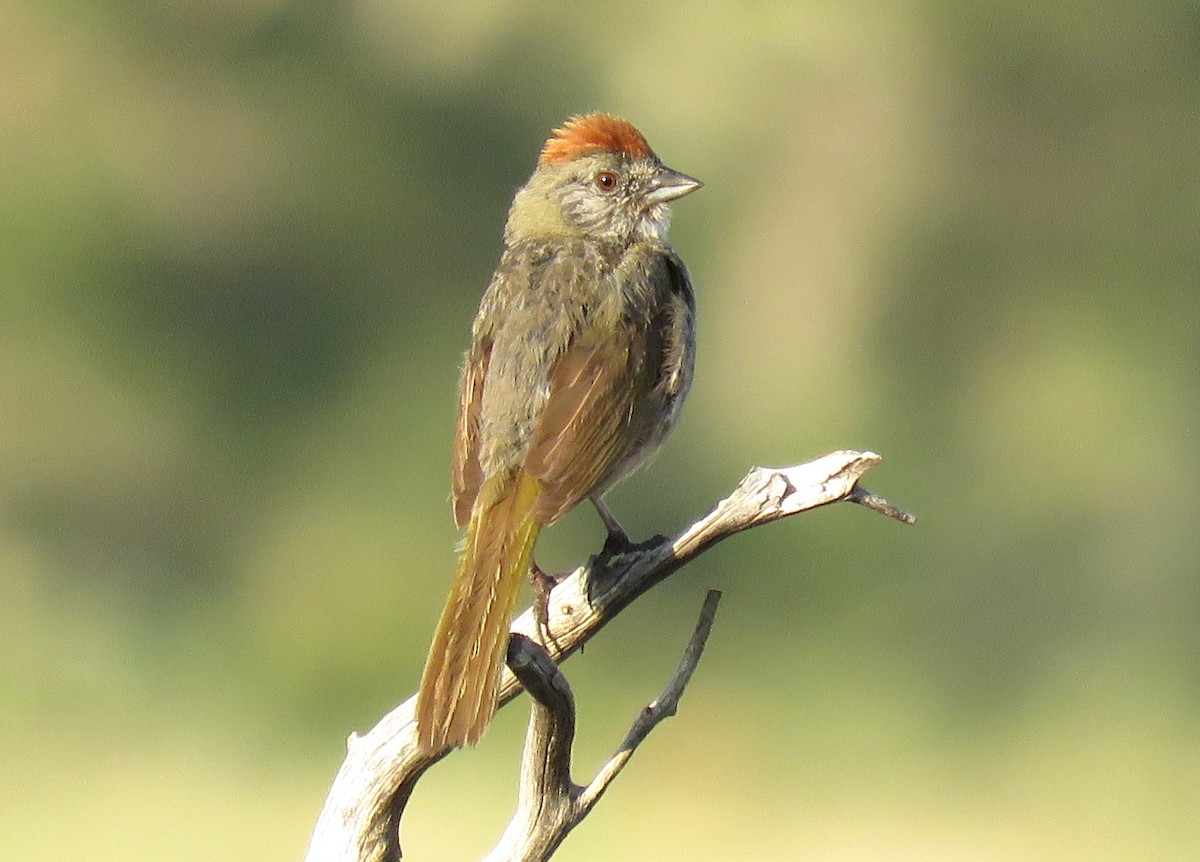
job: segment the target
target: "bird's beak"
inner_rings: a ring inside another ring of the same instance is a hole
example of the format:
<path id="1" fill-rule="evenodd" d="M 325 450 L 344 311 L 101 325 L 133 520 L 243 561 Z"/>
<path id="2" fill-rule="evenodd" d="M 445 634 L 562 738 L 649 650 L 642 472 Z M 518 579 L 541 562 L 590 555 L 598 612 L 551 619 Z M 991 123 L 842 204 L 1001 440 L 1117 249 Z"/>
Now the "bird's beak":
<path id="1" fill-rule="evenodd" d="M 647 197 L 650 202 L 655 204 L 673 201 L 701 188 L 703 183 L 698 180 L 672 169 L 663 167 L 656 174 L 647 192 Z"/>

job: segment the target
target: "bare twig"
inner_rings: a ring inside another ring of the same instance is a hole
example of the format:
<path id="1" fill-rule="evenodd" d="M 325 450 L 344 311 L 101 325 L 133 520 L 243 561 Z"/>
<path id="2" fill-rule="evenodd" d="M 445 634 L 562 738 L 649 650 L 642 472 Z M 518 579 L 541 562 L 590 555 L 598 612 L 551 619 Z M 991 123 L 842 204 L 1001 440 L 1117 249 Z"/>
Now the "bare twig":
<path id="1" fill-rule="evenodd" d="M 594 780 L 579 793 L 583 819 L 623 769 L 636 749 L 662 720 L 675 715 L 678 705 L 705 648 L 714 620 L 721 593 L 717 590 L 708 590 L 696 627 L 675 672 L 658 698 L 641 711 L 615 754 L 600 770 Z"/>
<path id="2" fill-rule="evenodd" d="M 909 525 L 914 525 L 917 520 L 915 516 L 895 506 L 885 499 L 860 486 L 856 486 L 847 498 L 847 502 L 852 502 Z"/>
<path id="3" fill-rule="evenodd" d="M 550 643 L 556 663 L 571 655 L 638 597 L 711 546 L 738 532 L 837 501 L 851 501 L 910 524 L 914 520 L 879 496 L 858 489 L 858 479 L 882 459 L 871 451 L 838 451 L 805 464 L 782 469 L 754 468 L 714 510 L 673 539 L 658 537 L 618 556 L 595 558 L 559 583 L 551 593 L 548 610 Z M 410 795 L 422 773 L 447 753 L 423 754 L 416 744 L 413 697 L 389 713 L 366 736 L 350 736 L 347 754 L 317 822 L 306 860 L 312 862 L 389 862 L 400 858 L 399 821 Z M 532 610 L 514 620 L 513 631 L 537 640 L 538 634 Z M 507 671 L 501 684 L 501 703 L 507 703 L 520 691 L 520 683 Z"/>
<path id="4" fill-rule="evenodd" d="M 676 671 L 660 696 L 640 713 L 615 754 L 586 788 L 574 784 L 569 773 L 576 718 L 573 697 L 564 676 L 543 648 L 523 635 L 514 635 L 509 644 L 508 664 L 534 701 L 523 759 L 517 809 L 497 847 L 485 858 L 484 862 L 543 862 L 550 857 L 573 827 L 584 819 L 653 728 L 665 718 L 675 714 L 678 703 L 700 659 L 716 613 L 721 592 L 709 590 L 699 620 Z"/>

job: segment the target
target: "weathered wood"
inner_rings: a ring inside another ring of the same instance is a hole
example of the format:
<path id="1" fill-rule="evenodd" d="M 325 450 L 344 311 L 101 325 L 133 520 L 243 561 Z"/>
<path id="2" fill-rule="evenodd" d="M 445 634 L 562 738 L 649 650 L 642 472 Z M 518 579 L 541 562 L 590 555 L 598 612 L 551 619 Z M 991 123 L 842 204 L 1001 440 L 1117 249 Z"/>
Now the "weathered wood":
<path id="1" fill-rule="evenodd" d="M 595 557 L 554 587 L 548 604 L 551 659 L 558 664 L 569 657 L 634 600 L 714 544 L 738 532 L 841 500 L 858 504 L 908 524 L 916 519 L 856 484 L 881 458 L 870 451 L 841 450 L 801 465 L 781 469 L 755 468 L 712 511 L 673 539 L 658 537 L 617 555 Z M 417 747 L 413 697 L 398 706 L 364 736 L 350 735 L 346 759 L 338 772 L 314 830 L 305 862 L 393 862 L 400 859 L 399 822 L 414 786 L 426 770 L 448 753 L 424 754 Z M 573 787 L 573 811 L 582 819 L 621 770 L 633 749 L 665 714 L 648 718 L 642 731 L 637 723 L 617 753 L 586 788 Z M 526 756 L 563 758 L 566 708 L 551 675 L 542 701 L 551 703 L 540 720 L 544 730 L 552 740 L 527 741 Z M 511 855 L 529 850 L 537 841 L 521 840 L 511 823 L 501 846 L 486 858 L 490 861 L 548 859 L 557 842 L 542 855 Z M 511 631 L 540 641 L 532 609 L 516 618 Z M 541 783 L 547 794 L 571 781 L 559 762 Z M 513 699 L 522 688 L 511 670 L 506 670 L 501 685 L 501 706 Z M 559 805 L 563 813 L 572 813 L 548 796 L 540 801 Z M 571 694 L 563 679 L 560 684 L 569 700 Z M 675 696 L 682 692 L 688 670 Z M 569 763 L 570 740 L 564 749 Z M 557 748 L 550 744 L 557 732 Z M 521 823 L 539 822 L 527 817 Z"/>

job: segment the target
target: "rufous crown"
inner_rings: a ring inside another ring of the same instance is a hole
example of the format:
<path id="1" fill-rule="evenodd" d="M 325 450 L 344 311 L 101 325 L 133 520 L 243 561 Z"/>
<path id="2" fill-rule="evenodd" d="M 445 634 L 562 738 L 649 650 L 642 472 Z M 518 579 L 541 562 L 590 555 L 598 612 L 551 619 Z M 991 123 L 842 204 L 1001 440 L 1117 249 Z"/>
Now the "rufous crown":
<path id="1" fill-rule="evenodd" d="M 609 114 L 600 112 L 570 117 L 563 125 L 555 130 L 545 144 L 539 158 L 539 165 L 562 164 L 592 152 L 601 151 L 624 154 L 632 158 L 656 158 L 643 135 L 629 122 Z"/>

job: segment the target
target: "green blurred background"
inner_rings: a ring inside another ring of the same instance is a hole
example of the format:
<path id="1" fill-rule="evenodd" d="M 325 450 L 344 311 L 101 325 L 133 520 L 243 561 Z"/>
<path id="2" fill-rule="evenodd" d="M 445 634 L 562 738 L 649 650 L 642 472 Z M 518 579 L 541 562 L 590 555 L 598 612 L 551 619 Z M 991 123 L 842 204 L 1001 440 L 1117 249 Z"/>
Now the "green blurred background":
<path id="1" fill-rule="evenodd" d="M 570 113 L 600 108 L 628 116 L 671 165 L 706 180 L 704 192 L 677 205 L 673 239 L 693 272 L 700 310 L 698 380 L 681 426 L 660 459 L 610 498 L 635 535 L 674 531 L 702 513 L 754 463 L 784 465 L 852 445 L 886 456 L 867 484 L 923 517 L 911 530 L 854 507 L 834 507 L 733 539 L 652 592 L 567 666 L 582 707 L 578 773 L 594 771 L 670 673 L 708 586 L 726 591 L 709 650 L 676 718 L 660 728 L 557 859 L 990 860 L 1200 859 L 1200 531 L 1197 527 L 1200 241 L 1200 7 L 1196 3 L 618 2 L 583 6 L 395 0 L 138 0 L 109 4 L 48 0 L 0 7 L 0 859 L 300 859 L 350 730 L 364 730 L 413 689 L 454 562 L 447 475 L 458 361 L 476 304 L 498 255 L 505 209 L 548 131 Z M 449 758 L 419 785 L 402 832 L 411 859 L 475 859 L 497 839 L 512 803 L 526 704 L 517 702 L 476 750 Z M 599 547 L 601 527 L 587 510 L 542 537 L 541 562 L 565 570 Z"/>

